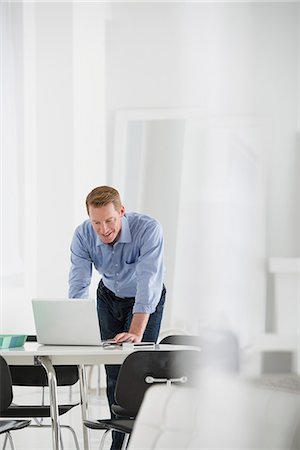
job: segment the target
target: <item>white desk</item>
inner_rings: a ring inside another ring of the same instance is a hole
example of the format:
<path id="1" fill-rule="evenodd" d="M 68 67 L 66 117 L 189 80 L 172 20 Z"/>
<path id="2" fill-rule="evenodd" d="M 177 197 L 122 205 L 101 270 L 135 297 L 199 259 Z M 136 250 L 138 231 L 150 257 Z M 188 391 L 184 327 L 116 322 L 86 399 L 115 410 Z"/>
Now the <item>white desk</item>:
<path id="1" fill-rule="evenodd" d="M 57 383 L 54 365 L 78 365 L 79 371 L 82 421 L 87 418 L 87 404 L 86 385 L 84 365 L 113 364 L 121 364 L 128 355 L 134 350 L 131 349 L 113 348 L 107 348 L 91 346 L 47 346 L 41 345 L 35 342 L 28 342 L 22 347 L 7 349 L 0 349 L 0 355 L 3 356 L 9 365 L 42 365 L 46 370 L 49 382 L 50 407 L 52 431 L 53 450 L 60 450 L 60 444 L 59 440 L 60 428 L 58 409 Z M 156 345 L 155 350 L 177 350 L 190 349 L 191 347 L 168 345 Z M 87 428 L 83 425 L 83 430 L 84 450 L 89 450 L 89 441 Z M 146 350 L 144 347 L 140 350 Z"/>

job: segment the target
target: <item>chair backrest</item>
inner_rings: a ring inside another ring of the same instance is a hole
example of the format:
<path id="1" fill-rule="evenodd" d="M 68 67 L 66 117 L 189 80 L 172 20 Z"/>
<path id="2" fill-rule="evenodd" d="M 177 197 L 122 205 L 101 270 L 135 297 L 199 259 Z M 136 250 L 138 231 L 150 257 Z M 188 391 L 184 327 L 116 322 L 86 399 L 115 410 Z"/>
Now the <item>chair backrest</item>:
<path id="1" fill-rule="evenodd" d="M 169 335 L 162 339 L 159 343 L 160 344 L 169 344 L 178 345 L 197 346 L 201 347 L 201 340 L 200 336 L 192 335 Z"/>
<path id="2" fill-rule="evenodd" d="M 148 388 L 154 384 L 163 382 L 167 384 L 167 380 L 172 380 L 173 384 L 197 385 L 197 372 L 200 362 L 200 352 L 195 350 L 158 351 L 152 350 L 142 351 L 142 349 L 132 353 L 126 358 L 121 367 L 118 378 L 116 387 L 115 398 L 118 405 L 136 415 L 142 402 L 145 393 Z M 181 381 L 173 381 L 177 379 Z"/>
<path id="3" fill-rule="evenodd" d="M 48 378 L 45 369 L 41 366 L 21 366 L 15 365 L 10 367 L 12 382 L 13 386 L 34 386 L 41 387 L 48 386 Z M 79 377 L 78 370 L 77 366 L 71 365 L 66 365 L 64 366 L 55 366 L 57 381 L 57 386 L 69 386 L 74 384 L 78 381 Z M 33 342 L 37 341 L 36 335 L 28 335 L 26 341 Z"/>
<path id="4" fill-rule="evenodd" d="M 300 397 L 299 392 L 289 392 L 278 389 L 261 388 L 236 380 L 219 380 L 210 376 L 208 380 L 201 380 L 197 389 L 172 387 L 168 389 L 162 386 L 156 386 L 147 391 L 135 423 L 134 429 L 127 450 L 151 450 L 236 449 L 243 450 L 256 449 L 283 450 L 300 449 L 297 437 L 299 427 Z"/>
<path id="5" fill-rule="evenodd" d="M 200 335 L 171 335 L 164 338 L 160 341 L 160 344 L 168 344 L 181 345 L 196 346 L 201 348 L 201 355 L 202 367 L 213 366 L 223 371 L 234 372 L 239 372 L 239 345 L 237 337 L 234 333 L 229 330 L 216 330 L 208 329 L 203 331 L 202 331 Z"/>
<path id="6" fill-rule="evenodd" d="M 0 358 L 0 411 L 6 410 L 10 405 L 12 401 L 13 397 L 12 386 L 12 382 L 9 368 L 5 360 L 1 355 Z"/>
<path id="7" fill-rule="evenodd" d="M 48 380 L 47 375 L 45 369 L 41 366 L 25 366 L 12 365 L 10 368 L 12 380 L 12 384 L 15 386 L 30 386 L 41 387 L 48 386 Z M 79 379 L 77 366 L 54 366 L 56 373 L 58 386 L 69 386 L 75 384 Z"/>

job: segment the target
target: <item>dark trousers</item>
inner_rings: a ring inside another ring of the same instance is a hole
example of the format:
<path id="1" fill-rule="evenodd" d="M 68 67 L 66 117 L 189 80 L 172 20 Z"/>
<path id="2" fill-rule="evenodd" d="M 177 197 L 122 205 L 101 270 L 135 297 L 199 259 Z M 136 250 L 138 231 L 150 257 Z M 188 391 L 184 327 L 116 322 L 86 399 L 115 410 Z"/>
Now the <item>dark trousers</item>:
<path id="1" fill-rule="evenodd" d="M 106 288 L 101 280 L 99 283 L 97 291 L 97 309 L 101 336 L 102 340 L 110 339 L 120 332 L 128 331 L 132 320 L 132 309 L 136 298 L 127 298 L 123 299 L 115 296 L 113 292 Z M 164 286 L 163 287 L 160 300 L 155 310 L 150 316 L 142 340 L 147 341 L 156 342 L 158 338 L 162 317 L 166 294 L 166 290 Z M 115 402 L 114 397 L 115 388 L 120 366 L 118 365 L 105 365 L 107 381 L 107 393 L 109 408 Z M 111 450 L 121 450 L 124 435 L 123 433 L 113 432 L 113 440 Z M 115 417 L 112 411 L 110 416 Z"/>

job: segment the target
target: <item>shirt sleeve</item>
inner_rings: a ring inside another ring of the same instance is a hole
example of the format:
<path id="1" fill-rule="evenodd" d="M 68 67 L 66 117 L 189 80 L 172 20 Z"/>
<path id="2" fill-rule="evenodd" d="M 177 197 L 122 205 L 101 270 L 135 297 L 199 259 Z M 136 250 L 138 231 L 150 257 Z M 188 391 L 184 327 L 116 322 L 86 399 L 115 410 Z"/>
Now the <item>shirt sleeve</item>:
<path id="1" fill-rule="evenodd" d="M 70 251 L 71 249 L 71 266 L 69 276 L 69 298 L 88 298 L 89 292 L 89 286 L 91 281 L 92 271 L 92 262 L 86 241 L 84 237 L 77 228 L 75 231 L 72 241 Z"/>
<path id="2" fill-rule="evenodd" d="M 163 234 L 161 225 L 156 221 L 150 226 L 148 226 L 142 237 L 142 242 L 139 256 L 136 267 L 137 285 L 137 289 L 135 303 L 133 309 L 133 313 L 153 313 L 160 299 L 163 285 L 163 274 L 164 270 L 163 259 Z"/>

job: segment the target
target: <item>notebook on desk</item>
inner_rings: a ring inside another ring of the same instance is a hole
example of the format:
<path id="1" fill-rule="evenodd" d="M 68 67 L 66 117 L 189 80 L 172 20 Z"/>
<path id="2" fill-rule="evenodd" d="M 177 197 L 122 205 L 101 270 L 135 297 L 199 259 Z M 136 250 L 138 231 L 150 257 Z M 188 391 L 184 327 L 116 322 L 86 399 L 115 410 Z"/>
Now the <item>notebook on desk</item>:
<path id="1" fill-rule="evenodd" d="M 48 345 L 103 345 L 101 340 L 97 312 L 95 300 L 81 299 L 32 299 L 33 312 L 37 338 L 38 343 Z"/>

